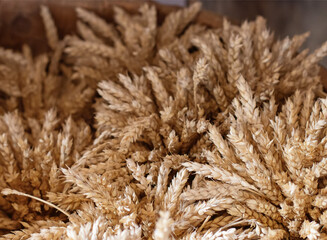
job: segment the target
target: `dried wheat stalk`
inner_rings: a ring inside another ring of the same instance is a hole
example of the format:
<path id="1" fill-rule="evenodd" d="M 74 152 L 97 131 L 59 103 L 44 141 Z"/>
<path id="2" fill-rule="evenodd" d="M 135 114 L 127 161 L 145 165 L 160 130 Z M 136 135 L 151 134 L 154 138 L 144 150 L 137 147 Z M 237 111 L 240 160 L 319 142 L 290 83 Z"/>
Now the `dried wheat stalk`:
<path id="1" fill-rule="evenodd" d="M 213 29 L 197 24 L 194 20 L 201 7 L 198 2 L 189 7 L 169 14 L 161 25 L 157 25 L 157 12 L 153 5 L 143 5 L 137 15 L 130 15 L 120 8 L 115 8 L 115 25 L 82 8 L 76 9 L 78 34 L 59 39 L 57 30 L 48 8 L 44 6 L 40 8 L 50 51 L 35 57 L 27 45 L 18 53 L 0 47 L 0 177 L 0 219 L 1 239 L 257 239 L 327 239 L 327 98 L 320 82 L 318 62 L 327 54 L 327 43 L 311 54 L 299 50 L 308 33 L 276 41 L 262 18 L 236 26 L 225 20 L 222 29 Z"/>

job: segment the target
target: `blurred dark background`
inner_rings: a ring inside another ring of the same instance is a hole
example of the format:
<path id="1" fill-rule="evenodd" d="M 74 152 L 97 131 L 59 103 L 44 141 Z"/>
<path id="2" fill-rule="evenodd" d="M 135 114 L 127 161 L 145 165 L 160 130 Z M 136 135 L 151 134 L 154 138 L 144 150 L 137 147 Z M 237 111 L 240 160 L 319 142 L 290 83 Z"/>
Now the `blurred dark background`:
<path id="1" fill-rule="evenodd" d="M 204 9 L 211 11 L 240 23 L 245 20 L 254 20 L 256 16 L 260 15 L 266 18 L 268 27 L 273 31 L 274 31 L 277 38 L 282 38 L 288 35 L 300 34 L 308 31 L 312 34 L 305 43 L 303 47 L 312 50 L 319 47 L 323 42 L 327 41 L 327 0 L 245 0 L 201 0 Z M 195 0 L 157 0 L 158 2 L 183 6 L 189 4 Z M 322 64 L 327 67 L 327 59 L 325 59 Z"/>

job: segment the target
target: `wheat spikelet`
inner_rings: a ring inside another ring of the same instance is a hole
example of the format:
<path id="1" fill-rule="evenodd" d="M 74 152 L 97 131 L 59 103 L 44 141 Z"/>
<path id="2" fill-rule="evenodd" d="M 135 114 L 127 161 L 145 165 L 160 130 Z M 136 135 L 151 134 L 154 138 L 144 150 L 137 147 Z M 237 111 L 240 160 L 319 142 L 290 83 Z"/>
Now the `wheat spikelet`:
<path id="1" fill-rule="evenodd" d="M 54 20 L 53 19 L 49 10 L 46 6 L 41 6 L 41 10 L 40 13 L 43 20 L 46 32 L 47 39 L 48 41 L 48 45 L 53 49 L 55 49 L 58 43 L 58 35 Z"/>

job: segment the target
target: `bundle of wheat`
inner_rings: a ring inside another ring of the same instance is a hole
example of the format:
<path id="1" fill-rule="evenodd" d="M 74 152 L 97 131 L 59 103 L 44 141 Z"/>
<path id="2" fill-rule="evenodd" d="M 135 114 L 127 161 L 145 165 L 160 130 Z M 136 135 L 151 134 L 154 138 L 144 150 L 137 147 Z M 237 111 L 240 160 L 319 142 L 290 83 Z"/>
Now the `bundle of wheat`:
<path id="1" fill-rule="evenodd" d="M 2 239 L 229 239 L 281 239 L 288 238 L 327 239 L 327 99 L 320 80 L 318 63 L 327 53 L 327 43 L 312 53 L 299 50 L 308 33 L 276 41 L 262 18 L 236 26 L 225 20 L 218 30 L 193 22 L 201 7 L 198 2 L 189 7 L 168 14 L 162 23 L 158 25 L 156 7 L 151 4 L 143 4 L 136 15 L 129 14 L 121 8 L 114 8 L 114 23 L 109 23 L 84 8 L 76 8 L 78 34 L 59 38 L 55 23 L 47 6 L 40 7 L 50 51 L 34 56 L 29 46 L 24 45 L 20 53 L 0 48 L 0 162 L 0 190 L 0 226 Z"/>

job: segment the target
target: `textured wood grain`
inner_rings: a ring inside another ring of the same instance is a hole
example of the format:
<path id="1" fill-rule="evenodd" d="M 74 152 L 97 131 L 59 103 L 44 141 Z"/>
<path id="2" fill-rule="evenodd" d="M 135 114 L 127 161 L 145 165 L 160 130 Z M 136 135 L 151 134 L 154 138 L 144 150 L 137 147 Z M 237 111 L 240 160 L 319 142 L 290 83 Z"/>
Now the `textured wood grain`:
<path id="1" fill-rule="evenodd" d="M 41 18 L 39 13 L 40 5 L 44 4 L 49 7 L 58 28 L 61 37 L 67 34 L 75 32 L 76 28 L 75 24 L 76 18 L 75 8 L 78 6 L 88 9 L 94 12 L 105 19 L 109 22 L 113 22 L 113 5 L 117 5 L 123 8 L 130 13 L 136 13 L 140 5 L 145 2 L 149 2 L 149 4 L 155 4 L 158 10 L 159 22 L 170 12 L 180 7 L 162 5 L 148 1 L 126 1 L 100 0 L 19 0 L 0 0 L 0 46 L 15 49 L 20 49 L 23 43 L 25 43 L 31 46 L 35 54 L 42 52 L 47 50 L 44 29 Z M 220 27 L 222 24 L 222 17 L 213 13 L 206 11 L 201 11 L 196 21 L 210 27 Z M 327 69 L 321 69 L 322 82 L 327 90 Z"/>
<path id="2" fill-rule="evenodd" d="M 327 69 L 323 67 L 321 67 L 320 72 L 321 80 L 324 87 L 325 91 L 327 90 Z"/>

